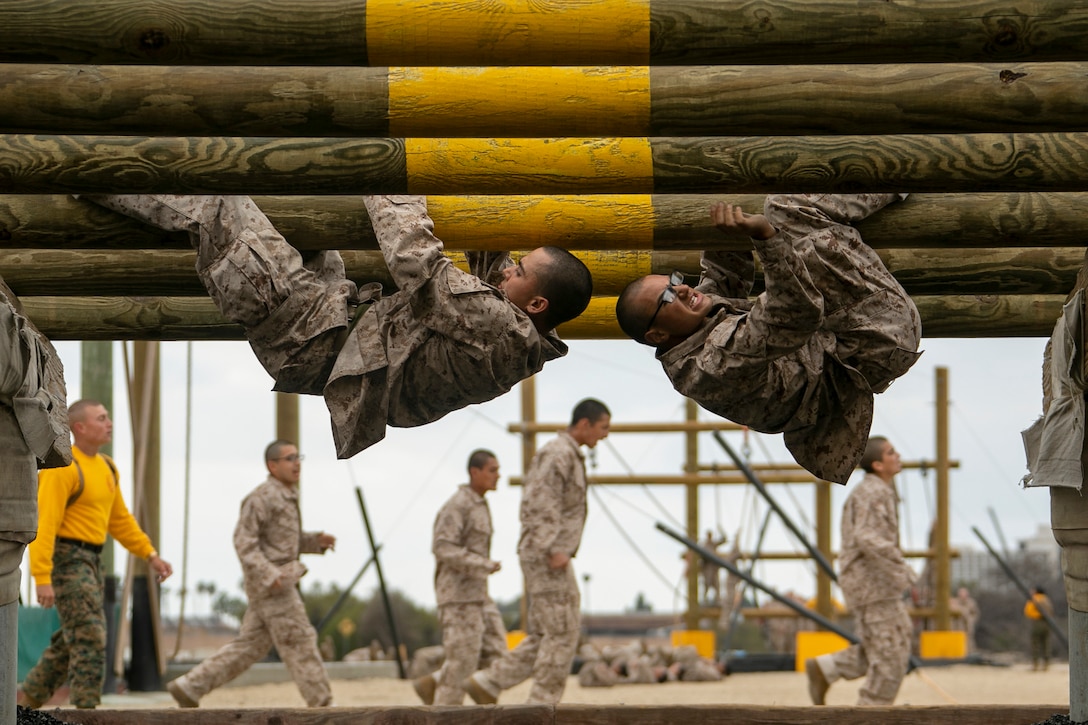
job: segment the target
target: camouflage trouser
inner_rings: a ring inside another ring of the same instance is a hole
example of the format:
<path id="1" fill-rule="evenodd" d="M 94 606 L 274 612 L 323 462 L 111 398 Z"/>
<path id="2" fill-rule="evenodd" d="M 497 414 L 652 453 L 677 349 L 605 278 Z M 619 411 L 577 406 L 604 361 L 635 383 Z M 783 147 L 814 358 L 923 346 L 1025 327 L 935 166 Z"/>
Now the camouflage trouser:
<path id="1" fill-rule="evenodd" d="M 796 194 L 792 195 L 770 195 L 765 199 L 764 213 L 770 222 L 790 240 L 824 299 L 824 319 L 820 327 L 831 332 L 836 336 L 836 357 L 859 370 L 875 393 L 883 392 L 895 379 L 907 371 L 920 355 L 916 352 L 921 336 L 920 316 L 911 298 L 885 266 L 877 253 L 864 243 L 857 229 L 851 226 L 898 199 L 897 194 Z"/>
<path id="2" fill-rule="evenodd" d="M 461 683 L 478 668 L 487 667 L 507 651 L 506 632 L 500 613 L 493 601 L 447 604 L 439 607 L 439 619 L 442 629 L 442 641 L 446 659 L 435 693 L 434 705 L 459 705 L 463 703 L 464 693 Z"/>
<path id="3" fill-rule="evenodd" d="M 552 570 L 545 566 L 522 559 L 521 563 L 529 598 L 527 635 L 516 647 L 484 671 L 483 678 L 499 689 L 507 689 L 532 676 L 533 682 L 528 699 L 529 704 L 557 704 L 561 699 L 577 648 L 580 632 L 580 598 L 572 563 L 561 570 Z"/>
<path id="4" fill-rule="evenodd" d="M 337 352 L 337 333 L 348 325 L 348 301 L 355 299 L 356 285 L 347 279 L 340 253 L 326 250 L 305 259 L 286 242 L 252 200 L 245 196 L 89 195 L 85 198 L 164 230 L 187 232 L 198 253 L 197 273 L 223 315 L 243 326 L 255 355 L 276 382 L 276 390 L 320 395 Z"/>
<path id="5" fill-rule="evenodd" d="M 1033 664 L 1042 663 L 1045 667 L 1049 662 L 1049 641 L 1050 629 L 1047 623 L 1044 619 L 1032 620 L 1030 631 L 1031 653 Z"/>
<path id="6" fill-rule="evenodd" d="M 854 679 L 866 675 L 866 680 L 859 693 L 858 705 L 892 705 L 909 664 L 912 630 L 911 620 L 904 604 L 897 600 L 876 603 L 861 607 L 854 612 L 856 633 L 861 643 L 835 653 L 817 657 L 816 661 L 829 683 L 839 679 Z"/>
<path id="7" fill-rule="evenodd" d="M 103 600 L 103 581 L 98 554 L 58 541 L 54 550 L 52 580 L 61 628 L 53 634 L 50 644 L 32 670 L 27 674 L 22 689 L 27 696 L 38 703 L 45 703 L 65 681 L 69 681 L 71 703 L 78 708 L 94 708 L 100 703 L 105 663 L 106 627 Z"/>
<path id="8" fill-rule="evenodd" d="M 332 698 L 327 674 L 318 649 L 316 633 L 307 616 L 300 594 L 296 588 L 290 587 L 279 593 L 250 600 L 237 637 L 175 682 L 195 702 L 211 691 L 232 680 L 265 656 L 273 645 L 293 678 L 307 704 L 311 707 L 328 706 Z"/>

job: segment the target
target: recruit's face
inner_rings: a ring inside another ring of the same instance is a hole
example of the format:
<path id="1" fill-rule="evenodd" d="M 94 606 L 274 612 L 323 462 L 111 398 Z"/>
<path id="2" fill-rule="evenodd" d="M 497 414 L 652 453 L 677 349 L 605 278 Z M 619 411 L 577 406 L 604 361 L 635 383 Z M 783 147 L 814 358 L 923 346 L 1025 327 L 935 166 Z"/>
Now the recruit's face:
<path id="1" fill-rule="evenodd" d="M 268 470 L 273 477 L 282 482 L 291 485 L 297 484 L 300 480 L 301 460 L 297 447 L 292 445 L 285 445 L 280 450 L 276 458 L 267 462 Z"/>
<path id="2" fill-rule="evenodd" d="M 593 423 L 589 423 L 587 418 L 579 422 L 584 426 L 579 434 L 580 442 L 590 448 L 594 448 L 598 442 L 607 437 L 610 429 L 610 415 L 606 414 Z"/>
<path id="3" fill-rule="evenodd" d="M 479 468 L 469 468 L 470 487 L 478 493 L 482 495 L 487 491 L 495 490 L 500 476 L 500 470 L 498 461 L 494 458 L 489 458 L 485 464 Z"/>
<path id="4" fill-rule="evenodd" d="M 100 447 L 109 443 L 112 438 L 112 421 L 106 408 L 101 405 L 85 407 L 81 419 L 73 422 L 73 426 L 78 426 L 77 433 L 81 440 L 87 444 Z"/>
<path id="5" fill-rule="evenodd" d="M 881 472 L 884 476 L 889 477 L 896 475 L 902 470 L 900 455 L 890 442 L 886 442 L 882 456 L 880 460 L 881 468 Z"/>
<path id="6" fill-rule="evenodd" d="M 548 265 L 550 261 L 544 249 L 536 249 L 520 259 L 517 264 L 506 268 L 503 272 L 504 277 L 499 286 L 511 303 L 526 312 L 534 312 L 534 300 L 540 299 L 540 274 Z"/>
<path id="7" fill-rule="evenodd" d="M 711 303 L 707 297 L 686 284 L 671 285 L 667 275 L 650 275 L 639 290 L 638 303 L 650 330 L 655 330 L 668 337 L 687 337 L 697 330 L 705 319 L 709 311 Z M 671 302 L 665 301 L 669 296 L 665 290 L 672 290 L 675 296 Z M 653 336 L 647 334 L 648 340 Z"/>

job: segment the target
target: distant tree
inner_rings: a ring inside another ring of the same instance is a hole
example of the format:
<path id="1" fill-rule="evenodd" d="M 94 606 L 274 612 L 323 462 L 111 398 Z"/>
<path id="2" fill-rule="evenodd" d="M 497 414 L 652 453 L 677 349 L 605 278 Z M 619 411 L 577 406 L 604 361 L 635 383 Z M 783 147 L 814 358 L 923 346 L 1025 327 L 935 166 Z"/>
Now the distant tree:
<path id="1" fill-rule="evenodd" d="M 376 638 L 386 650 L 394 644 L 380 591 L 375 589 L 367 599 L 361 599 L 353 593 L 348 595 L 329 621 L 318 634 L 319 642 L 327 638 L 333 642 L 336 660 L 354 649 L 366 646 Z M 410 654 L 420 647 L 441 643 L 440 630 L 435 612 L 418 606 L 401 593 L 390 591 L 390 600 L 400 641 Z M 303 596 L 309 620 L 316 626 L 328 613 L 344 593 L 336 584 L 326 588 L 317 582 Z M 345 627 L 344 619 L 351 623 Z"/>
<path id="2" fill-rule="evenodd" d="M 497 601 L 496 605 L 502 617 L 505 626 L 508 631 L 520 629 L 521 625 L 521 613 L 522 597 L 520 596 L 506 602 Z"/>
<path id="3" fill-rule="evenodd" d="M 212 612 L 220 617 L 225 616 L 229 617 L 240 623 L 244 615 L 247 608 L 247 601 L 241 597 L 233 596 L 226 592 L 221 592 L 212 605 Z"/>
<path id="4" fill-rule="evenodd" d="M 207 616 L 211 616 L 214 595 L 217 589 L 217 587 L 214 581 L 198 581 L 196 588 L 198 594 L 203 594 L 207 595 L 207 607 L 205 611 L 208 613 Z"/>

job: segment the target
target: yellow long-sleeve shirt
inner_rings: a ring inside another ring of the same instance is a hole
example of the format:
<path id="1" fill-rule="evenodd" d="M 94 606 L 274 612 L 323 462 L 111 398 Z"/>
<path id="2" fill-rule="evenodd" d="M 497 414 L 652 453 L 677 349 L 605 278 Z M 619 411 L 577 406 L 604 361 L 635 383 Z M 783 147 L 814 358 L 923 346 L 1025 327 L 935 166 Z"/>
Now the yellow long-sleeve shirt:
<path id="1" fill-rule="evenodd" d="M 146 558 L 155 552 L 153 545 L 126 506 L 114 475 L 104 457 L 100 455 L 89 456 L 74 445 L 72 449 L 74 463 L 66 467 L 39 471 L 38 503 L 39 515 L 37 539 L 30 544 L 30 569 L 37 585 L 51 585 L 55 539 L 59 537 L 75 539 L 93 544 L 103 544 L 108 533 L 137 557 Z M 83 470 L 84 490 L 71 506 L 66 506 L 68 498 L 79 489 L 79 473 L 76 464 Z"/>
<path id="2" fill-rule="evenodd" d="M 1038 620 L 1043 619 L 1043 610 L 1048 614 L 1052 614 L 1052 606 L 1048 598 L 1045 594 L 1033 594 L 1031 599 L 1025 604 L 1023 612 L 1025 617 L 1032 620 Z"/>

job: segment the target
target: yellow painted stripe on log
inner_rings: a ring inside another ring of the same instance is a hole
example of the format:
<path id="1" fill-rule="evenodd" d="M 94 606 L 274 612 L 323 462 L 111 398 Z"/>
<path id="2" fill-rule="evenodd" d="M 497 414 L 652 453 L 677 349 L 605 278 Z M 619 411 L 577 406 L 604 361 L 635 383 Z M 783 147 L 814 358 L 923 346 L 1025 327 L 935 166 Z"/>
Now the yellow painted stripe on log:
<path id="1" fill-rule="evenodd" d="M 605 339 L 626 339 L 626 335 L 621 330 L 615 315 L 615 307 L 617 298 L 612 296 L 592 297 L 588 307 L 579 317 L 556 328 L 560 337 L 567 336 L 573 339 L 586 339 L 590 338 Z"/>
<path id="2" fill-rule="evenodd" d="M 650 138 L 482 138 L 442 139 L 410 138 L 404 140 L 408 192 L 434 195 L 463 193 L 467 189 L 486 194 L 510 193 L 512 182 L 530 176 L 534 185 L 533 193 L 543 194 L 568 192 L 592 179 L 594 190 L 600 193 L 650 193 L 654 187 L 653 163 Z"/>
<path id="3" fill-rule="evenodd" d="M 450 249 L 529 249 L 545 245 L 555 245 L 604 250 L 636 250 L 653 248 L 655 224 L 652 196 L 644 194 L 625 195 L 539 196 L 503 197 L 501 207 L 497 207 L 493 196 L 428 196 L 428 211 L 436 221 L 436 233 Z M 506 245 L 496 244 L 496 228 L 517 241 Z M 496 208 L 501 208 L 501 223 L 497 225 Z"/>
<path id="4" fill-rule="evenodd" d="M 556 65 L 559 57 L 567 64 L 648 64 L 650 53 L 650 0 L 490 0 L 486 2 L 465 2 L 461 0 L 366 0 L 366 41 L 369 64 L 373 66 L 411 65 L 426 66 L 488 65 L 511 64 Z"/>
<path id="5" fill-rule="evenodd" d="M 492 136 L 495 128 L 532 128 L 532 137 L 567 136 L 637 136 L 650 134 L 650 75 L 648 66 L 593 66 L 589 67 L 475 67 L 471 68 L 427 67 L 391 67 L 388 72 L 389 134 L 396 137 L 430 136 L 439 128 L 443 136 Z"/>

